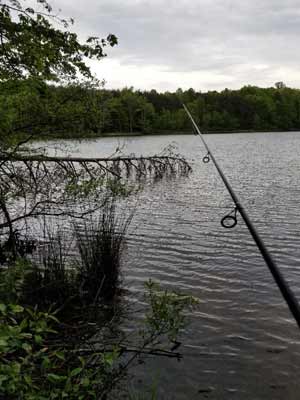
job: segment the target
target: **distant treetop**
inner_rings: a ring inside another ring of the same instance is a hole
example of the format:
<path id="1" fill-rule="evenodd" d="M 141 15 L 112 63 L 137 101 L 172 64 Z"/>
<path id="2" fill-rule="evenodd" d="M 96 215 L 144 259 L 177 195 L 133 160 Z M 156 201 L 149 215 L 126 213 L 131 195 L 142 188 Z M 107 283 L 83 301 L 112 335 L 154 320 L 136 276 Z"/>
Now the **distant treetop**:
<path id="1" fill-rule="evenodd" d="M 274 86 L 278 89 L 281 89 L 286 88 L 286 84 L 284 82 L 280 81 L 281 82 L 276 82 Z"/>

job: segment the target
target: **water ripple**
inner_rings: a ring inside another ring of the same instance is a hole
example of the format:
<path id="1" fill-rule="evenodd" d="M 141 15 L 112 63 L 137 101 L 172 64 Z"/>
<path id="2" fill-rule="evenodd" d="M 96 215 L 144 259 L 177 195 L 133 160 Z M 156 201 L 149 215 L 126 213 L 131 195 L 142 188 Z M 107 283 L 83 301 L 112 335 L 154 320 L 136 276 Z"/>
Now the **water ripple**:
<path id="1" fill-rule="evenodd" d="M 221 229 L 220 219 L 234 207 L 212 163 L 204 164 L 200 161 L 205 151 L 195 136 L 179 136 L 167 136 L 124 138 L 127 152 L 148 155 L 157 153 L 173 140 L 178 144 L 178 151 L 184 154 L 193 166 L 193 173 L 190 178 L 184 178 L 159 183 L 154 187 L 149 187 L 141 194 L 127 247 L 124 277 L 136 299 L 144 291 L 143 282 L 149 278 L 156 279 L 166 288 L 181 290 L 200 299 L 199 308 L 190 316 L 191 322 L 182 334 L 184 360 L 179 364 L 163 359 L 149 359 L 143 371 L 140 367 L 137 372 L 139 379 L 148 384 L 156 380 L 159 369 L 159 388 L 162 399 L 239 399 L 248 400 L 273 399 L 298 400 L 300 389 L 299 371 L 300 363 L 300 334 L 264 262 L 240 218 L 238 226 L 232 230 Z M 267 134 L 208 135 L 207 140 L 229 180 L 241 199 L 250 216 L 293 289 L 300 298 L 300 190 L 299 186 L 300 166 L 300 134 L 296 132 Z M 107 138 L 91 144 L 84 142 L 79 149 L 80 154 L 110 154 L 119 139 Z"/>

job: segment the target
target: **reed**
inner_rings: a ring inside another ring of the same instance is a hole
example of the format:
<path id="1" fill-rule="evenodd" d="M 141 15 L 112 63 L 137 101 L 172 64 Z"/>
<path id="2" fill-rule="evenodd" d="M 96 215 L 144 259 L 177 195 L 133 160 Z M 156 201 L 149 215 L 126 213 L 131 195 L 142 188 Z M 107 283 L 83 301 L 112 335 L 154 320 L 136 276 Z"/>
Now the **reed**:
<path id="1" fill-rule="evenodd" d="M 74 229 L 76 241 L 76 245 L 79 253 L 78 276 L 80 284 L 80 294 L 82 299 L 89 304 L 95 304 L 101 300 L 111 300 L 116 293 L 120 282 L 120 275 L 121 259 L 124 248 L 125 240 L 125 236 L 133 214 L 127 217 L 123 214 L 118 214 L 116 208 L 116 200 L 113 198 L 106 202 L 100 213 L 95 221 L 90 218 L 83 224 L 75 224 Z"/>

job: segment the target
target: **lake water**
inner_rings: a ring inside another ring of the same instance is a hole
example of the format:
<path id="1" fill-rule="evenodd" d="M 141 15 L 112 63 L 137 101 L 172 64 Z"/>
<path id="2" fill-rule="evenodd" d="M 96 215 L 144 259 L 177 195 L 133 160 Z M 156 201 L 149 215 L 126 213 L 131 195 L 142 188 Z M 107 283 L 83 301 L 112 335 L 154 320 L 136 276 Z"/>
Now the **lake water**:
<path id="1" fill-rule="evenodd" d="M 71 154 L 93 157 L 109 155 L 119 146 L 124 145 L 123 154 L 152 155 L 159 153 L 168 144 L 176 144 L 178 152 L 184 155 L 194 168 L 190 176 L 159 182 L 154 186 L 146 188 L 139 196 L 137 210 L 131 228 L 124 270 L 125 283 L 134 292 L 143 291 L 143 281 L 149 278 L 159 280 L 164 287 L 181 290 L 200 299 L 200 305 L 190 318 L 190 323 L 181 336 L 183 359 L 179 362 L 169 359 L 153 358 L 137 369 L 139 386 L 157 382 L 161 399 L 277 399 L 294 400 L 299 399 L 300 387 L 300 333 L 266 266 L 241 219 L 235 229 L 227 230 L 220 226 L 220 219 L 233 208 L 231 200 L 212 163 L 204 164 L 201 160 L 205 153 L 199 137 L 190 135 L 113 138 L 105 138 L 94 141 L 69 142 Z M 287 133 L 264 133 L 213 135 L 206 136 L 207 141 L 224 172 L 242 201 L 251 218 L 299 299 L 300 296 L 300 132 Z"/>

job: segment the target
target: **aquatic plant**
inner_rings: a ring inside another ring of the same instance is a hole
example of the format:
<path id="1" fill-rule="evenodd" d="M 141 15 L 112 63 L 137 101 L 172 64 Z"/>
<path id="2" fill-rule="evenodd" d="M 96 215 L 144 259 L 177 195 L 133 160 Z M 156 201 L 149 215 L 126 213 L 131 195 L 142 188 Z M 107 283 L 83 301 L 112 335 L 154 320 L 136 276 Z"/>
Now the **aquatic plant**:
<path id="1" fill-rule="evenodd" d="M 82 224 L 74 224 L 74 228 L 76 240 L 76 246 L 79 252 L 80 259 L 77 266 L 80 285 L 80 294 L 82 299 L 86 302 L 95 304 L 101 299 L 109 300 L 113 298 L 119 285 L 120 275 L 121 258 L 124 247 L 126 233 L 132 217 L 132 213 L 128 216 L 117 214 L 115 198 L 108 200 L 100 212 L 95 221 L 90 218 Z"/>

